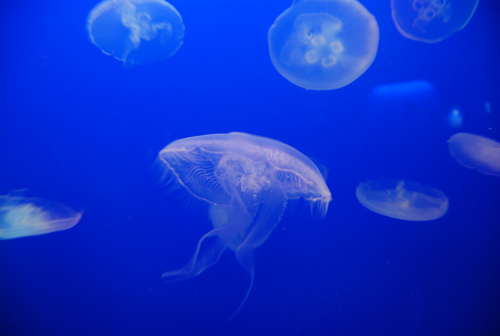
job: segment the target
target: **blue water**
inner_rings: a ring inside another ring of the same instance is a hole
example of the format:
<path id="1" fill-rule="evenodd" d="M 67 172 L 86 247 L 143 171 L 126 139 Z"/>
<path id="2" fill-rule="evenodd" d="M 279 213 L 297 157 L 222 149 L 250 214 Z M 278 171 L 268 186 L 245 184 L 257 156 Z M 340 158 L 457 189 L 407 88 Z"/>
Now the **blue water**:
<path id="1" fill-rule="evenodd" d="M 499 332 L 500 268 L 500 179 L 461 167 L 449 154 L 446 141 L 456 132 L 468 132 L 500 140 L 500 62 L 498 7 L 492 1 L 481 1 L 469 25 L 441 43 L 428 44 L 411 41 L 400 35 L 391 19 L 389 1 L 369 0 L 361 1 L 377 19 L 381 31 L 377 57 L 366 73 L 345 88 L 329 91 L 308 91 L 291 84 L 274 69 L 269 57 L 266 33 L 276 17 L 291 5 L 291 0 L 222 1 L 171 0 L 186 24 L 184 44 L 169 60 L 125 69 L 122 63 L 100 52 L 88 39 L 85 30 L 86 17 L 97 1 L 2 1 L 0 6 L 0 26 L 2 41 L 0 88 L 0 194 L 27 187 L 29 196 L 58 201 L 84 212 L 81 222 L 70 230 L 39 236 L 0 241 L 0 335 L 494 335 Z M 245 294 L 250 280 L 230 252 L 223 255 L 219 263 L 194 279 L 166 285 L 160 275 L 183 266 L 191 256 L 199 238 L 211 228 L 205 207 L 161 186 L 154 164 L 158 152 L 169 143 L 183 137 L 237 131 L 273 138 L 289 144 L 326 168 L 332 199 L 326 219 L 312 219 L 306 204 L 294 201 L 269 239 L 256 251 L 256 279 L 246 305 L 233 320 L 226 322 Z M 358 182 L 381 178 L 408 179 L 442 190 L 450 199 L 449 211 L 443 218 L 428 222 L 408 222 L 381 216 L 362 207 L 354 197 Z M 378 85 L 424 80 L 435 86 L 436 101 L 429 110 L 414 102 L 398 113 L 389 100 L 378 104 L 370 95 Z M 453 107 L 460 109 L 464 120 L 461 128 L 452 128 L 447 117 Z"/>

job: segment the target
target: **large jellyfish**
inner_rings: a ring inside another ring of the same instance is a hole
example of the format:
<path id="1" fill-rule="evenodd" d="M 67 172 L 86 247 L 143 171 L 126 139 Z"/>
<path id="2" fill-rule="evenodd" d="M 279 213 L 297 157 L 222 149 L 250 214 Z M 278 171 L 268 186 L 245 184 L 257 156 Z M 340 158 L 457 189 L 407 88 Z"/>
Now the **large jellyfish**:
<path id="1" fill-rule="evenodd" d="M 500 176 L 500 143 L 489 138 L 467 133 L 457 133 L 448 140 L 448 144 L 451 155 L 462 165 L 468 168 L 475 169 L 480 172 L 486 174 Z"/>
<path id="2" fill-rule="evenodd" d="M 439 218 L 446 214 L 449 202 L 447 196 L 439 190 L 429 187 L 424 187 L 415 182 L 399 180 L 382 179 L 377 181 L 369 181 L 360 183 L 356 189 L 356 197 L 361 204 L 373 212 L 386 216 L 398 219 L 410 221 L 425 221 L 434 220 Z"/>
<path id="3" fill-rule="evenodd" d="M 374 60 L 377 52 L 379 37 L 379 28 L 374 17 L 365 7 L 355 0 L 295 0 L 290 8 L 281 14 L 269 30 L 268 37 L 270 56 L 273 64 L 280 74 L 293 83 L 305 89 L 322 90 L 336 89 L 348 85 L 365 72 Z"/>
<path id="4" fill-rule="evenodd" d="M 90 40 L 94 44 L 106 54 L 111 55 L 122 61 L 126 67 L 130 67 L 134 64 L 143 64 L 166 59 L 176 53 L 183 43 L 184 31 L 184 26 L 181 16 L 173 6 L 164 0 L 107 0 L 98 4 L 89 14 L 87 20 L 87 29 Z"/>
<path id="5" fill-rule="evenodd" d="M 222 252 L 228 249 L 234 252 L 238 261 L 252 280 L 245 297 L 233 315 L 241 309 L 247 299 L 253 284 L 254 274 L 253 250 L 263 244 L 279 222 L 286 207 L 287 200 L 303 198 L 311 203 L 312 210 L 316 210 L 319 216 L 325 216 L 332 196 L 317 166 L 307 157 L 295 149 L 281 142 L 266 138 L 242 133 L 230 133 L 228 134 L 215 134 L 186 138 L 172 142 L 159 153 L 159 161 L 164 166 L 167 177 L 175 184 L 186 191 L 193 197 L 209 204 L 209 216 L 214 228 L 200 239 L 194 254 L 189 262 L 179 270 L 165 272 L 162 276 L 171 281 L 177 281 L 195 277 L 217 262 Z"/>
<path id="6" fill-rule="evenodd" d="M 432 43 L 438 42 L 452 35 L 466 26 L 472 17 L 480 0 L 391 0 L 392 18 L 397 28 L 402 35 L 410 39 L 423 42 Z"/>
<path id="7" fill-rule="evenodd" d="M 69 229 L 78 223 L 82 215 L 82 212 L 76 212 L 62 204 L 48 201 L 42 199 L 21 197 L 19 192 L 12 192 L 8 195 L 0 196 L 0 239 L 10 239 L 29 236 L 39 235 Z"/>

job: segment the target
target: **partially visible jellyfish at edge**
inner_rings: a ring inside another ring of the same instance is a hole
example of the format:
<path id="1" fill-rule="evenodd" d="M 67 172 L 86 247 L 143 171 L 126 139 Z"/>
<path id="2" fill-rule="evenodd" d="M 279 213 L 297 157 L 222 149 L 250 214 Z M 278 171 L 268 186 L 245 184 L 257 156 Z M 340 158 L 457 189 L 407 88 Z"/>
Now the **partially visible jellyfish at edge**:
<path id="1" fill-rule="evenodd" d="M 368 209 L 376 213 L 392 218 L 409 221 L 427 221 L 437 219 L 445 215 L 448 209 L 449 203 L 447 196 L 442 192 L 434 188 L 423 186 L 415 182 L 401 180 L 381 179 L 381 180 L 361 182 L 356 189 L 356 197 L 361 204 Z"/>
<path id="2" fill-rule="evenodd" d="M 11 239 L 45 234 L 58 231 L 66 230 L 76 225 L 81 218 L 82 214 L 62 204 L 54 202 L 50 202 L 42 199 L 22 197 L 20 191 L 14 191 L 7 195 L 0 196 L 0 239 Z"/>
<path id="3" fill-rule="evenodd" d="M 476 170 L 484 174 L 500 176 L 500 143 L 494 140 L 484 137 L 467 133 L 457 133 L 448 140 L 448 145 L 451 156 L 460 164 L 465 167 Z"/>
<path id="4" fill-rule="evenodd" d="M 391 5 L 392 17 L 398 31 L 407 38 L 412 40 L 429 43 L 436 43 L 452 35 L 466 26 L 472 17 L 480 0 L 391 0 Z"/>
<path id="5" fill-rule="evenodd" d="M 268 38 L 269 50 L 272 63 L 280 74 L 294 84 L 305 89 L 320 90 L 330 90 L 340 88 L 351 83 L 364 73 L 372 63 L 377 53 L 379 38 L 379 29 L 376 19 L 362 4 L 355 0 L 295 0 L 290 8 L 283 12 L 269 29 Z"/>
<path id="6" fill-rule="evenodd" d="M 131 67 L 135 64 L 144 64 L 163 60 L 175 54 L 182 44 L 184 35 L 184 24 L 178 11 L 170 4 L 163 0 L 106 0 L 95 6 L 88 16 L 87 21 L 87 30 L 89 38 L 104 54 L 113 56 L 117 59 L 123 61 L 124 67 Z"/>
<path id="7" fill-rule="evenodd" d="M 221 254 L 227 249 L 233 251 L 238 261 L 250 278 L 250 285 L 243 300 L 230 318 L 237 314 L 247 300 L 254 281 L 254 261 L 253 250 L 263 244 L 280 221 L 289 200 L 303 198 L 311 203 L 311 209 L 321 217 L 325 216 L 331 199 L 331 194 L 317 166 L 307 157 L 292 147 L 275 140 L 242 133 L 230 133 L 228 134 L 215 134 L 186 138 L 172 142 L 159 153 L 159 163 L 165 170 L 166 177 L 170 183 L 187 192 L 190 196 L 209 204 L 209 215 L 213 228 L 200 239 L 194 254 L 189 262 L 178 270 L 165 272 L 162 276 L 171 282 L 188 279 L 201 274 L 204 270 L 218 262 Z"/>

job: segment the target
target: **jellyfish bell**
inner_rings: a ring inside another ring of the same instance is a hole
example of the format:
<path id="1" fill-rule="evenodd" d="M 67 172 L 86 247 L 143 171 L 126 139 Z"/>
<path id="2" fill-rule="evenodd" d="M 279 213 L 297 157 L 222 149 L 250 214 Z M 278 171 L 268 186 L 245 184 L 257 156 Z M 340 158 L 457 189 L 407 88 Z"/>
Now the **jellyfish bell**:
<path id="1" fill-rule="evenodd" d="M 425 187 L 415 182 L 400 180 L 381 179 L 376 181 L 369 181 L 360 183 L 356 189 L 356 196 L 359 202 L 368 209 L 376 213 L 392 218 L 410 221 L 426 221 L 438 219 L 446 214 L 449 202 L 447 196 L 439 190 L 429 187 Z"/>
<path id="2" fill-rule="evenodd" d="M 483 174 L 500 176 L 500 143 L 494 140 L 484 137 L 468 133 L 457 133 L 448 140 L 448 145 L 450 153 L 455 160 L 463 166 L 468 168 L 475 169 Z"/>
<path id="3" fill-rule="evenodd" d="M 106 54 L 111 55 L 122 61 L 126 67 L 130 67 L 134 64 L 144 64 L 163 60 L 175 54 L 182 44 L 184 35 L 184 26 L 181 16 L 173 6 L 164 0 L 105 0 L 98 4 L 89 14 L 87 20 L 87 30 L 90 41 Z"/>
<path id="4" fill-rule="evenodd" d="M 377 52 L 379 37 L 379 28 L 374 16 L 362 5 L 357 0 L 295 0 L 291 6 L 277 18 L 269 30 L 268 37 L 269 50 L 272 63 L 280 74 L 294 84 L 306 89 L 319 90 L 327 90 L 336 89 L 347 85 L 354 81 L 366 71 L 373 61 Z"/>
<path id="5" fill-rule="evenodd" d="M 230 133 L 228 134 L 215 134 L 186 138 L 172 142 L 159 153 L 159 160 L 170 180 L 193 197 L 209 204 L 209 216 L 214 228 L 200 239 L 194 254 L 190 261 L 181 269 L 164 273 L 163 277 L 170 281 L 178 281 L 197 276 L 219 260 L 221 253 L 228 249 L 234 252 L 239 263 L 250 277 L 251 281 L 247 294 L 233 316 L 239 311 L 244 304 L 252 287 L 254 275 L 253 250 L 264 243 L 279 222 L 285 210 L 288 200 L 303 198 L 311 203 L 320 216 L 325 216 L 331 199 L 331 194 L 319 170 L 311 160 L 294 148 L 275 140 L 242 133 Z M 216 237 L 203 243 L 209 237 Z"/>
<path id="6" fill-rule="evenodd" d="M 20 193 L 15 191 L 6 195 L 0 196 L 0 239 L 10 239 L 31 236 L 40 235 L 68 229 L 76 225 L 82 216 L 82 212 L 77 212 L 70 208 L 62 204 L 54 202 L 50 202 L 42 199 L 22 197 Z"/>
<path id="7" fill-rule="evenodd" d="M 472 17 L 480 0 L 391 0 L 392 18 L 399 32 L 407 38 L 417 41 L 432 43 L 438 42 L 452 35 L 466 26 Z"/>

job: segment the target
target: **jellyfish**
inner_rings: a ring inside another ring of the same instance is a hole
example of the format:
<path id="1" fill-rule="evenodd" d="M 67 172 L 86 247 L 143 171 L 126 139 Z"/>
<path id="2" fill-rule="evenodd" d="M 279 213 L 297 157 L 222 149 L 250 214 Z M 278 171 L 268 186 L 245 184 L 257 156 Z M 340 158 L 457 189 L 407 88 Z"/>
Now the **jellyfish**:
<path id="1" fill-rule="evenodd" d="M 328 90 L 335 89 L 348 85 L 364 73 L 372 63 L 377 53 L 379 37 L 379 28 L 374 16 L 362 5 L 356 0 L 295 0 L 290 8 L 281 14 L 270 28 L 268 35 L 269 50 L 272 63 L 280 74 L 294 84 L 305 89 L 320 90 Z"/>
<path id="2" fill-rule="evenodd" d="M 248 298 L 254 279 L 254 271 L 253 250 L 263 244 L 279 222 L 286 208 L 287 201 L 302 198 L 311 203 L 311 210 L 320 217 L 325 216 L 331 199 L 331 194 L 317 166 L 307 157 L 295 149 L 278 141 L 262 137 L 241 133 L 215 134 L 186 138 L 172 142 L 159 153 L 159 163 L 164 168 L 166 176 L 170 181 L 196 199 L 203 201 L 209 205 L 209 215 L 213 228 L 200 239 L 194 254 L 189 262 L 179 270 L 164 272 L 163 277 L 170 281 L 179 281 L 197 276 L 209 267 L 217 263 L 222 252 L 228 249 L 234 252 L 238 261 L 250 278 L 250 285 L 243 300 L 232 316 L 238 313 Z"/>
<path id="3" fill-rule="evenodd" d="M 42 199 L 21 197 L 22 192 L 14 191 L 6 195 L 0 197 L 0 239 L 11 239 L 15 238 L 39 235 L 68 229 L 76 225 L 82 216 L 82 212 L 76 212 L 72 209 L 62 204 L 54 202 L 50 202 Z"/>
<path id="4" fill-rule="evenodd" d="M 107 0 L 98 4 L 89 14 L 87 20 L 87 29 L 90 40 L 106 55 L 111 55 L 123 62 L 124 66 L 130 67 L 134 64 L 143 64 L 163 60 L 175 54 L 182 44 L 184 35 L 184 26 L 181 16 L 173 6 L 164 0 Z"/>
<path id="5" fill-rule="evenodd" d="M 480 0 L 391 0 L 392 17 L 395 24 L 400 33 L 407 38 L 417 41 L 429 43 L 436 43 L 452 35 L 466 26 L 472 17 Z"/>
<path id="6" fill-rule="evenodd" d="M 356 196 L 359 202 L 368 209 L 376 213 L 393 218 L 410 221 L 426 221 L 438 219 L 446 214 L 449 202 L 447 196 L 442 192 L 436 189 L 429 187 L 424 187 L 415 182 L 400 180 L 381 179 L 377 181 L 369 181 L 360 183 L 356 189 Z"/>
<path id="7" fill-rule="evenodd" d="M 500 143 L 494 140 L 484 137 L 467 133 L 457 133 L 448 140 L 448 146 L 452 157 L 456 159 L 458 163 L 468 168 L 475 169 L 484 174 L 500 176 Z"/>

